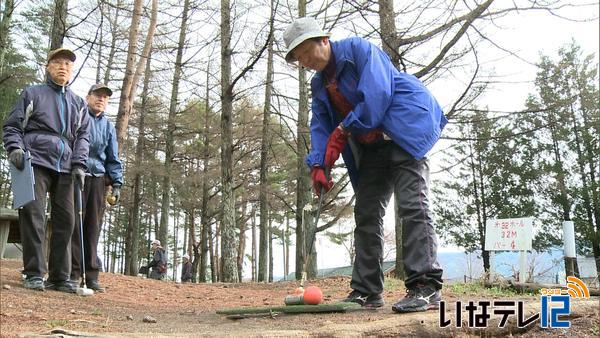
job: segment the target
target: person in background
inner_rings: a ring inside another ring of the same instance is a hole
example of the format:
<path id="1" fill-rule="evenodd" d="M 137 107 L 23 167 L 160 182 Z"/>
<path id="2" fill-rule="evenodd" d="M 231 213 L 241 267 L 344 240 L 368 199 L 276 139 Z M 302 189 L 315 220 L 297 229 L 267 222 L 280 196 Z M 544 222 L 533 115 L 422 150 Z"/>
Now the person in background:
<path id="1" fill-rule="evenodd" d="M 311 82 L 312 99 L 311 138 L 311 150 L 306 159 L 311 171 L 313 187 L 317 195 L 332 188 L 333 182 L 327 174 L 342 153 L 356 197 L 354 212 L 356 225 L 354 233 L 355 258 L 350 286 L 352 290 L 345 301 L 358 303 L 364 307 L 378 308 L 384 305 L 382 295 L 384 284 L 383 263 L 383 217 L 392 193 L 396 196 L 398 215 L 402 220 L 403 258 L 407 295 L 392 306 L 394 312 L 414 312 L 437 308 L 441 299 L 442 271 L 437 259 L 437 242 L 429 200 L 429 169 L 426 155 L 437 141 L 447 120 L 435 98 L 417 78 L 397 70 L 382 49 L 357 36 L 332 42 L 313 17 L 303 17 L 290 24 L 283 35 L 287 49 L 285 59 L 317 72 Z"/>
<path id="2" fill-rule="evenodd" d="M 159 240 L 156 239 L 151 242 L 151 249 L 153 253 L 153 260 L 149 263 L 147 267 L 151 269 L 150 278 L 160 280 L 164 278 L 167 272 L 167 259 L 165 251 L 162 247 Z"/>
<path id="3" fill-rule="evenodd" d="M 20 170 L 24 170 L 24 155 L 26 151 L 30 152 L 34 176 L 35 200 L 25 205 L 19 212 L 19 225 L 23 252 L 24 278 L 23 285 L 26 289 L 42 290 L 48 289 L 71 293 L 75 293 L 76 289 L 69 279 L 71 272 L 71 255 L 70 242 L 75 224 L 74 205 L 74 182 L 82 186 L 84 182 L 89 149 L 90 119 L 87 113 L 85 101 L 70 90 L 69 86 L 76 56 L 70 49 L 60 48 L 51 51 L 48 55 L 46 67 L 46 83 L 25 88 L 3 126 L 3 141 L 10 163 Z M 46 237 L 46 227 L 45 212 L 48 192 L 50 197 L 52 229 L 49 244 L 49 255 L 47 268 L 44 251 L 44 241 Z M 49 275 L 45 283 L 43 279 L 47 271 Z"/>
<path id="4" fill-rule="evenodd" d="M 184 254 L 182 258 L 183 259 L 181 277 L 181 281 L 182 283 L 191 282 L 192 280 L 192 265 L 190 261 L 190 258 L 188 254 Z"/>
<path id="5" fill-rule="evenodd" d="M 99 274 L 101 267 L 98 263 L 97 249 L 106 203 L 106 181 L 112 185 L 111 198 L 116 204 L 120 197 L 120 189 L 123 183 L 123 167 L 118 155 L 118 146 L 116 132 L 114 126 L 106 117 L 105 112 L 112 91 L 108 86 L 101 84 L 94 84 L 89 90 L 86 98 L 91 124 L 89 153 L 85 183 L 82 195 L 83 215 L 83 236 L 85 259 L 85 271 L 87 287 L 99 292 L 106 291 L 99 283 Z M 71 241 L 72 259 L 71 280 L 78 281 L 81 277 L 81 236 L 79 227 L 75 227 Z"/>

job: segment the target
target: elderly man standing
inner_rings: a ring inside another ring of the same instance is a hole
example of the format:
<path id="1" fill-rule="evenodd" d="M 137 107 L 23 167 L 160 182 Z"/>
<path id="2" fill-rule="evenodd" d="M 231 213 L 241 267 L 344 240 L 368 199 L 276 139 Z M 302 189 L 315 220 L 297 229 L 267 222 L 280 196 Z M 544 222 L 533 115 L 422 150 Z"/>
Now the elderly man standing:
<path id="1" fill-rule="evenodd" d="M 290 24 L 284 33 L 287 62 L 298 62 L 301 66 L 317 71 L 311 82 L 312 99 L 311 150 L 306 160 L 311 172 L 314 190 L 318 195 L 322 189 L 329 191 L 334 183 L 325 175 L 342 153 L 356 196 L 354 211 L 356 226 L 354 234 L 356 256 L 350 285 L 353 290 L 345 300 L 367 307 L 377 308 L 385 305 L 382 297 L 384 277 L 382 268 L 383 252 L 383 217 L 392 193 L 396 195 L 397 209 L 402 220 L 404 270 L 407 276 L 405 283 L 408 290 L 407 295 L 392 306 L 395 312 L 414 312 L 437 308 L 441 298 L 442 270 L 437 260 L 437 242 L 429 200 L 429 170 L 426 155 L 437 141 L 447 121 L 437 101 L 422 83 L 414 76 L 398 71 L 381 49 L 362 38 L 354 37 L 330 42 L 329 35 L 322 30 L 314 18 L 301 18 Z"/>
<path id="2" fill-rule="evenodd" d="M 122 164 L 118 156 L 118 146 L 115 128 L 105 115 L 105 110 L 112 92 L 110 88 L 102 84 L 95 84 L 90 88 L 86 97 L 91 124 L 89 153 L 85 183 L 82 196 L 83 214 L 83 236 L 85 259 L 86 286 L 100 293 L 105 291 L 98 281 L 101 266 L 98 265 L 97 249 L 106 201 L 106 186 L 105 182 L 109 182 L 112 187 L 112 202 L 118 202 L 120 195 L 120 189 L 123 183 L 123 171 Z M 72 238 L 71 246 L 72 250 L 72 262 L 71 279 L 75 281 L 79 280 L 82 274 L 81 267 L 81 235 L 79 227 L 75 227 Z"/>
<path id="3" fill-rule="evenodd" d="M 149 277 L 153 279 L 161 280 L 165 277 L 167 270 L 167 259 L 165 251 L 161 244 L 159 240 L 156 239 L 151 242 L 151 250 L 153 253 L 153 260 L 149 263 L 147 267 L 152 269 Z"/>
<path id="4" fill-rule="evenodd" d="M 46 66 L 47 76 L 46 83 L 25 88 L 9 116 L 3 125 L 3 142 L 10 162 L 19 170 L 23 170 L 25 150 L 31 153 L 35 184 L 35 200 L 24 206 L 19 212 L 20 231 L 23 248 L 23 273 L 26 277 L 23 283 L 25 288 L 37 290 L 49 289 L 72 293 L 76 290 L 70 281 L 71 259 L 70 243 L 75 223 L 73 199 L 74 195 L 74 180 L 83 185 L 89 146 L 89 118 L 84 100 L 70 90 L 69 85 L 76 56 L 70 49 L 60 48 L 49 52 Z M 43 246 L 46 228 L 45 219 L 46 195 L 49 191 L 50 195 L 52 229 L 48 267 L 46 268 Z M 45 284 L 43 278 L 48 270 L 49 274 Z"/>

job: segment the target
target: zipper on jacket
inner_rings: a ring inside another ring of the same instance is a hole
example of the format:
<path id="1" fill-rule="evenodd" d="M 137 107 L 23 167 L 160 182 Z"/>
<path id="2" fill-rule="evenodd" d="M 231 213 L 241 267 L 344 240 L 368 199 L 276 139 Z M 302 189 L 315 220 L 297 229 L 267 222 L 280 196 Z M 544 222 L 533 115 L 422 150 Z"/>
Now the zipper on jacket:
<path id="1" fill-rule="evenodd" d="M 63 85 L 61 88 L 61 92 L 59 96 L 59 114 L 61 125 L 61 130 L 59 139 L 60 149 L 59 157 L 57 163 L 57 170 L 60 174 L 61 168 L 61 162 L 65 147 L 63 137 L 64 137 L 66 121 L 65 123 L 65 88 Z"/>

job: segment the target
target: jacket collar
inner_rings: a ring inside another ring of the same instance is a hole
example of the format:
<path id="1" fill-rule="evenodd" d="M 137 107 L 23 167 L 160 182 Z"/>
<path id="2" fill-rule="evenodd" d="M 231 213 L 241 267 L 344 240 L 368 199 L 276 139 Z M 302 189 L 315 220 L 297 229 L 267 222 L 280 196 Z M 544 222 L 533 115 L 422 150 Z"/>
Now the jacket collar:
<path id="1" fill-rule="evenodd" d="M 98 115 L 96 115 L 89 105 L 87 105 L 87 109 L 90 116 L 96 119 L 100 119 L 105 116 L 105 112 L 103 111 Z"/>
<path id="2" fill-rule="evenodd" d="M 46 76 L 46 84 L 50 87 L 57 91 L 60 91 L 67 92 L 69 88 L 70 84 L 70 82 L 63 86 L 60 85 L 53 81 L 50 75 L 48 73 Z"/>

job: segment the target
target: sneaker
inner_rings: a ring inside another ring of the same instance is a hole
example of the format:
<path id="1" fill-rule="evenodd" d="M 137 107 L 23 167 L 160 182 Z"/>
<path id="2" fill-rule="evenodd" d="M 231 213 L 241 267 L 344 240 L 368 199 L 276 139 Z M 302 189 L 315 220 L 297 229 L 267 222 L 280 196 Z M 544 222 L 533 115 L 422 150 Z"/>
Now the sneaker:
<path id="1" fill-rule="evenodd" d="M 356 303 L 360 305 L 365 308 L 378 308 L 384 306 L 384 301 L 381 294 L 372 294 L 370 295 L 364 294 L 354 289 L 342 302 L 351 302 Z"/>
<path id="2" fill-rule="evenodd" d="M 414 312 L 426 311 L 432 309 L 438 309 L 441 298 L 441 291 L 429 285 L 419 285 L 407 290 L 407 295 L 392 306 L 392 310 L 399 313 Z"/>
<path id="3" fill-rule="evenodd" d="M 87 282 L 87 287 L 90 289 L 95 290 L 93 291 L 98 292 L 102 293 L 105 292 L 105 288 L 101 286 L 97 280 L 92 280 Z"/>
<path id="4" fill-rule="evenodd" d="M 69 293 L 76 293 L 76 288 L 71 281 L 46 281 L 45 286 L 46 289 L 52 290 Z"/>
<path id="5" fill-rule="evenodd" d="M 45 289 L 43 278 L 41 277 L 31 276 L 33 277 L 28 277 L 24 280 L 23 281 L 23 286 L 27 289 L 37 290 L 40 291 L 44 291 Z"/>

